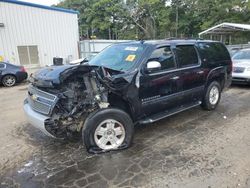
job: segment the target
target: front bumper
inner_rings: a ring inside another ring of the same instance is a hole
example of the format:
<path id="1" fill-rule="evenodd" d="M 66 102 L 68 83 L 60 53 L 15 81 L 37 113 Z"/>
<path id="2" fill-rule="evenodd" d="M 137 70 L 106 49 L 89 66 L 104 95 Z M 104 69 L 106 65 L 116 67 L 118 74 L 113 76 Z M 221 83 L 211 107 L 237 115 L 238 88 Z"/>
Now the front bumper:
<path id="1" fill-rule="evenodd" d="M 46 130 L 45 125 L 45 121 L 49 119 L 49 117 L 47 116 L 45 116 L 34 111 L 30 106 L 27 100 L 27 98 L 24 102 L 24 106 L 23 107 L 24 111 L 29 123 L 35 127 L 39 129 L 47 135 L 51 137 L 56 138 Z"/>
<path id="2" fill-rule="evenodd" d="M 235 82 L 240 83 L 250 83 L 250 74 L 248 73 L 244 73 L 246 72 L 242 73 L 233 73 L 232 76 L 232 80 L 235 84 Z"/>

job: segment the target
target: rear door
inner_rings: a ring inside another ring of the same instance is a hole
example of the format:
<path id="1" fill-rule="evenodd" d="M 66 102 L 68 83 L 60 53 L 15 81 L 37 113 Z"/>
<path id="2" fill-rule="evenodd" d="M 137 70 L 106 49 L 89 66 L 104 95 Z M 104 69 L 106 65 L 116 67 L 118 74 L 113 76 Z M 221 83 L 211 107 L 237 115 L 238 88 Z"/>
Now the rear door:
<path id="1" fill-rule="evenodd" d="M 140 79 L 139 97 L 142 103 L 142 107 L 144 114 L 148 115 L 160 112 L 165 109 L 169 109 L 179 105 L 181 87 L 179 71 L 176 71 L 177 67 L 173 51 L 171 46 L 163 46 L 154 50 L 151 55 L 148 61 L 158 61 L 161 65 L 161 69 L 154 72 L 148 73 L 142 70 L 142 75 Z M 145 69 L 146 63 L 144 67 Z"/>
<path id="2" fill-rule="evenodd" d="M 195 102 L 201 100 L 204 91 L 205 81 L 205 70 L 201 65 L 201 61 L 199 57 L 198 52 L 194 44 L 184 44 L 182 45 L 176 45 L 175 51 L 176 57 L 178 64 L 178 68 L 181 72 L 180 75 L 180 79 L 182 82 L 182 87 L 183 95 L 182 104 Z"/>

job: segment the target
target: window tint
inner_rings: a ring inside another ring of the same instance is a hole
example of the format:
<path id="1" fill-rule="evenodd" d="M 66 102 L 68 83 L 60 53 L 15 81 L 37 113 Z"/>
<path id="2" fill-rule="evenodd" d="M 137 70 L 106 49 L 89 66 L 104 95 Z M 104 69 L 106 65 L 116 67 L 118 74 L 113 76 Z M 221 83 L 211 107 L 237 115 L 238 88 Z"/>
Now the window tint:
<path id="1" fill-rule="evenodd" d="M 196 65 L 199 63 L 198 60 L 197 52 L 196 51 L 193 45 L 178 45 L 180 46 L 176 46 L 176 52 L 178 60 L 180 67 L 186 67 Z"/>
<path id="2" fill-rule="evenodd" d="M 205 59 L 210 62 L 216 62 L 221 61 L 230 60 L 230 56 L 228 51 L 227 50 L 225 46 L 220 43 L 209 43 L 203 42 L 198 44 L 200 53 L 201 53 L 201 57 L 203 60 Z"/>
<path id="3" fill-rule="evenodd" d="M 0 64 L 0 69 L 4 68 L 5 66 L 5 64 L 1 63 Z"/>
<path id="4" fill-rule="evenodd" d="M 166 70 L 175 68 L 176 66 L 174 59 L 173 53 L 172 52 L 170 48 L 171 47 L 160 47 L 162 48 L 155 49 L 151 55 L 149 61 L 157 61 L 161 63 L 161 70 Z"/>

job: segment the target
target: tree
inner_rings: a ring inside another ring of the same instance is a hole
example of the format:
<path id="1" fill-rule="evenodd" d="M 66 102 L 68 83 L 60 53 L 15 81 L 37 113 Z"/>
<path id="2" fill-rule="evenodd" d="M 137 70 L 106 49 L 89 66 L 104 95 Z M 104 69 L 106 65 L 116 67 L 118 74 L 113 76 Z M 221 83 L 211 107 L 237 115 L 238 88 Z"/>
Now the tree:
<path id="1" fill-rule="evenodd" d="M 177 37 L 197 37 L 199 32 L 216 24 L 224 22 L 249 23 L 250 21 L 250 1 L 246 0 L 163 0 L 65 0 L 55 6 L 73 9 L 79 11 L 79 15 L 80 35 L 88 38 L 92 35 L 98 36 L 96 38 L 117 39 L 133 39 L 137 38 L 142 39 L 155 39 L 172 37 L 177 35 Z"/>

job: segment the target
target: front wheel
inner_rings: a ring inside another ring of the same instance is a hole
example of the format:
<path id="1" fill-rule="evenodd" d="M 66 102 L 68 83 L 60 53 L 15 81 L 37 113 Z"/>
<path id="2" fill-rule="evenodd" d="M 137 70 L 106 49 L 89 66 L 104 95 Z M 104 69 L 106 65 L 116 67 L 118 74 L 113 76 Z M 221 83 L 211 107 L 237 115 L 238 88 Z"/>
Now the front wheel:
<path id="1" fill-rule="evenodd" d="M 105 152 L 112 150 L 125 149 L 131 145 L 134 131 L 133 123 L 129 115 L 125 112 L 121 110 L 113 108 L 109 108 L 105 109 L 102 109 L 89 115 L 85 122 L 82 132 L 83 140 L 88 152 L 93 153 Z"/>
<path id="2" fill-rule="evenodd" d="M 207 88 L 205 95 L 202 102 L 202 107 L 207 110 L 214 110 L 216 108 L 220 101 L 221 95 L 221 88 L 220 84 L 216 81 L 212 81 L 214 82 L 211 82 Z"/>

